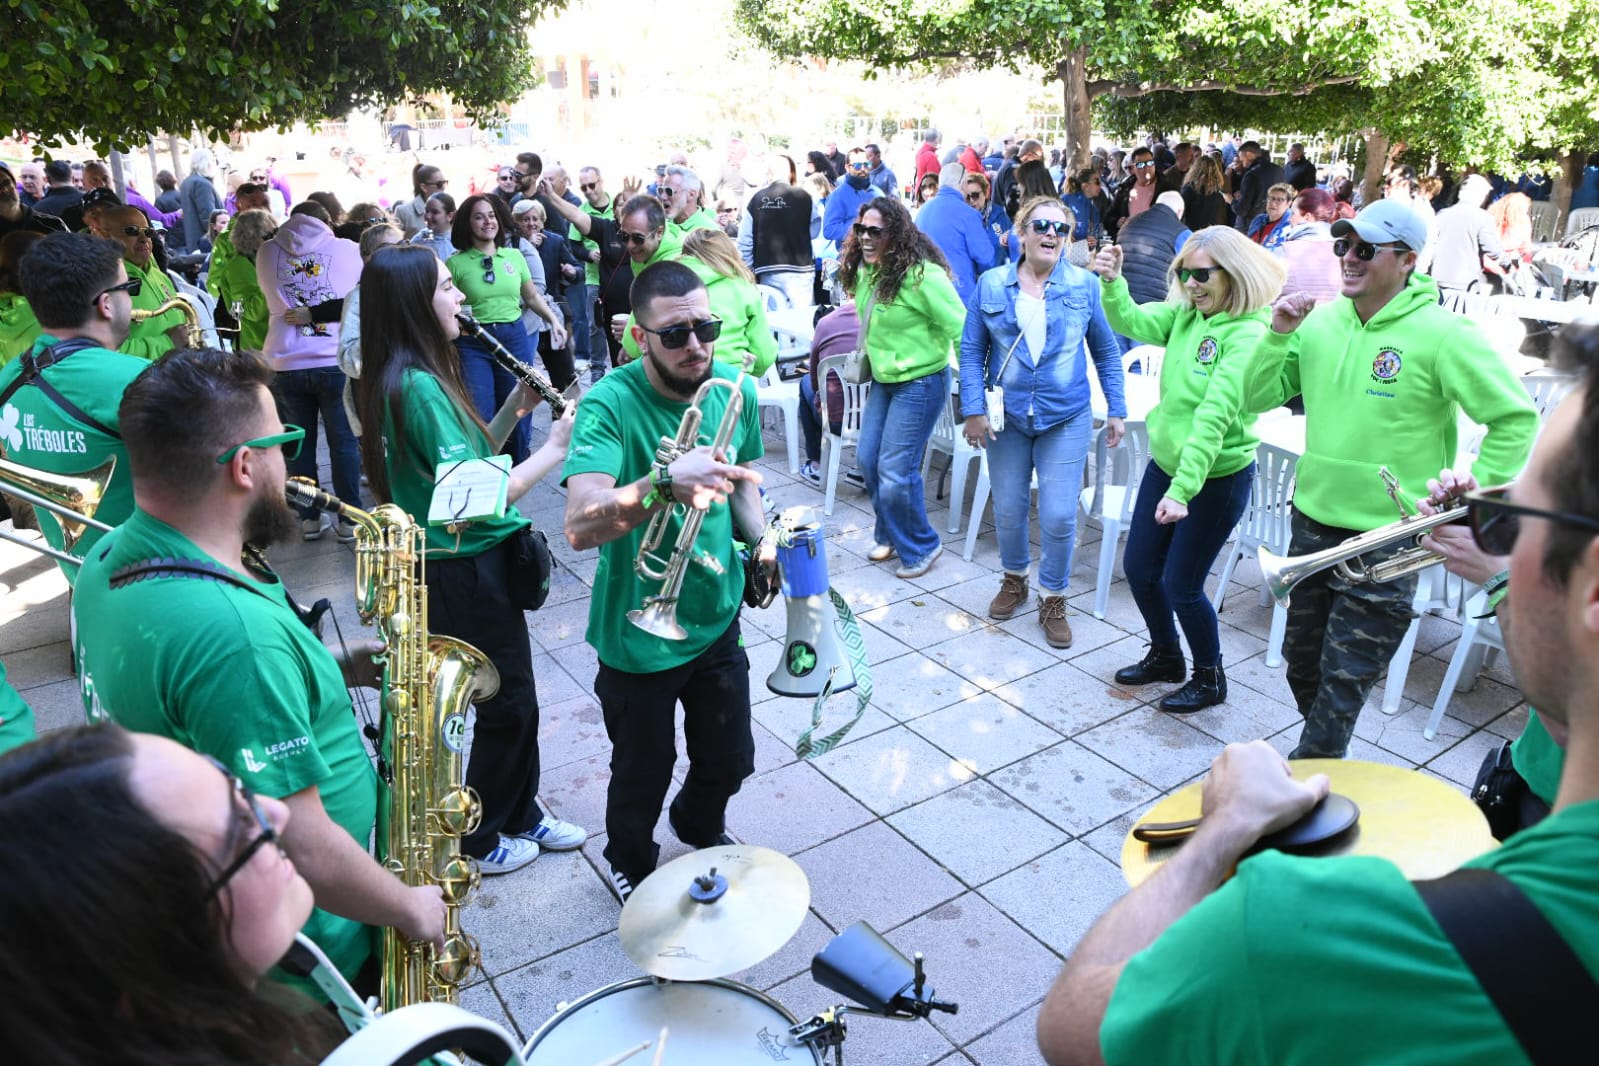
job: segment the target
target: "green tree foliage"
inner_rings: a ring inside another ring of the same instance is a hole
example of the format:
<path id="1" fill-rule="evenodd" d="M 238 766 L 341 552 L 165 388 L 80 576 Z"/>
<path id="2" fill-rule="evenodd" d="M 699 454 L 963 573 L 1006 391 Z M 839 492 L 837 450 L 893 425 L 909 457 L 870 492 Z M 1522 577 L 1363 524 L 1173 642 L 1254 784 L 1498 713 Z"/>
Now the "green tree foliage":
<path id="1" fill-rule="evenodd" d="M 159 131 L 199 129 L 218 137 L 233 129 L 253 130 L 342 115 L 354 109 L 393 103 L 412 94 L 446 91 L 477 116 L 530 88 L 535 78 L 523 4 L 503 0 L 207 0 L 192 5 L 159 0 L 4 0 L 14 27 L 0 43 L 0 85 L 5 85 L 5 123 L 51 144 L 82 136 L 104 149 L 128 147 Z M 554 0 L 543 9 L 561 8 L 566 0 Z"/>

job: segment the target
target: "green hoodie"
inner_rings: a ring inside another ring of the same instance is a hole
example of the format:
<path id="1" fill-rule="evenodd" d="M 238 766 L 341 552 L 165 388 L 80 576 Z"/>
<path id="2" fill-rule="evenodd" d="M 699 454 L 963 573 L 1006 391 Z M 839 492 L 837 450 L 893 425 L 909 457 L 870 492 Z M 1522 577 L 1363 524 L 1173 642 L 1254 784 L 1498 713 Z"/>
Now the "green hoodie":
<path id="1" fill-rule="evenodd" d="M 701 207 L 692 214 L 681 223 L 668 220 L 667 227 L 668 233 L 674 235 L 681 241 L 690 231 L 700 228 L 720 230 L 713 212 Z"/>
<path id="2" fill-rule="evenodd" d="M 213 239 L 213 246 L 208 267 L 207 288 L 211 295 L 221 300 L 222 296 L 220 280 L 228 263 L 234 256 L 231 231 L 235 219 L 230 219 L 227 227 Z"/>
<path id="3" fill-rule="evenodd" d="M 741 278 L 723 276 L 704 262 L 683 255 L 678 261 L 692 270 L 706 284 L 712 315 L 722 320 L 722 331 L 714 346 L 715 360 L 736 367 L 743 367 L 746 358 L 754 358 L 748 373 L 757 378 L 777 360 L 777 342 L 766 318 L 764 302 L 755 287 Z M 623 346 L 631 360 L 638 358 L 641 352 L 630 331 L 635 319 L 630 315 L 623 336 Z"/>
<path id="4" fill-rule="evenodd" d="M 17 293 L 0 293 L 0 367 L 32 348 L 34 339 L 40 335 L 41 329 L 26 299 Z"/>
<path id="5" fill-rule="evenodd" d="M 119 351 L 153 361 L 175 348 L 167 330 L 184 324 L 185 318 L 180 310 L 172 309 L 156 317 L 133 323 L 128 336 Z M 131 299 L 134 310 L 151 310 L 175 298 L 177 294 L 174 284 L 152 259 L 147 268 L 142 269 L 129 260 L 124 261 L 129 280 L 137 278 L 143 283 L 138 296 Z"/>
<path id="6" fill-rule="evenodd" d="M 1426 480 L 1457 464 L 1458 411 L 1489 429 L 1471 471 L 1481 485 L 1495 485 L 1516 478 L 1526 461 L 1538 428 L 1538 414 L 1523 386 L 1470 318 L 1441 308 L 1433 280 L 1414 273 L 1406 287 L 1362 326 L 1351 299 L 1341 297 L 1312 311 L 1291 335 L 1268 330 L 1255 363 L 1249 410 L 1269 410 L 1302 393 L 1307 413 L 1305 451 L 1297 466 L 1294 506 L 1313 520 L 1332 527 L 1366 531 L 1392 523 L 1401 517 L 1378 472 L 1385 465 L 1397 478 L 1410 501 L 1427 496 Z"/>
<path id="7" fill-rule="evenodd" d="M 908 271 L 894 300 L 885 305 L 871 296 L 876 283 L 877 269 L 863 265 L 857 278 L 854 296 L 857 308 L 864 308 L 870 298 L 872 305 L 870 321 L 861 326 L 874 380 L 893 384 L 916 380 L 955 364 L 967 311 L 947 271 L 926 262 Z"/>
<path id="8" fill-rule="evenodd" d="M 631 268 L 635 277 L 649 266 L 662 261 L 677 259 L 682 255 L 682 240 L 681 231 L 676 231 L 672 223 L 668 220 L 661 242 L 656 251 L 643 265 L 630 261 Z"/>
<path id="9" fill-rule="evenodd" d="M 1194 308 L 1169 301 L 1139 305 L 1132 301 L 1124 277 L 1102 282 L 1103 308 L 1113 330 L 1140 342 L 1166 347 L 1160 375 L 1158 404 L 1147 417 L 1152 459 L 1172 479 L 1166 497 L 1186 506 L 1210 478 L 1230 476 L 1253 463 L 1259 440 L 1254 432 L 1255 414 L 1243 410 L 1257 345 L 1270 324 L 1266 308 L 1240 316 L 1219 311 L 1207 317 Z"/>

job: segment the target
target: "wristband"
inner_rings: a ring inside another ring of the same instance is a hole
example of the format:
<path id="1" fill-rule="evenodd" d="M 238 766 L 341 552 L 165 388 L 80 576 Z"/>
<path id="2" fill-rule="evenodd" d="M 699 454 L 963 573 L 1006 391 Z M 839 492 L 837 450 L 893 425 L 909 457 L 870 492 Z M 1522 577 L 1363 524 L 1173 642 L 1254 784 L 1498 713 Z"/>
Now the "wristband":
<path id="1" fill-rule="evenodd" d="M 651 490 L 641 501 L 645 510 L 649 510 L 658 505 L 669 505 L 674 502 L 672 490 L 672 479 L 668 465 L 658 464 L 652 467 L 649 477 Z"/>
<path id="2" fill-rule="evenodd" d="M 1490 578 L 1483 588 L 1487 602 L 1487 608 L 1490 613 L 1494 612 L 1508 594 L 1509 576 L 1508 571 L 1502 571 Z"/>

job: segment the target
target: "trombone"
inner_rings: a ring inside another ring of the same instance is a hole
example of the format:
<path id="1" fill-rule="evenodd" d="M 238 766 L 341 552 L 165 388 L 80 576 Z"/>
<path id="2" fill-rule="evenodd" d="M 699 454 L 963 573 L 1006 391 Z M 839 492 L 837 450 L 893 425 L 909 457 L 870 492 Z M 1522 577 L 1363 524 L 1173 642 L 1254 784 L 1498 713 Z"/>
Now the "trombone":
<path id="1" fill-rule="evenodd" d="M 114 455 L 96 468 L 79 475 L 66 475 L 50 473 L 0 458 L 0 489 L 16 498 L 58 515 L 63 551 L 0 529 L 0 538 L 74 565 L 80 565 L 82 560 L 69 552 L 90 527 L 106 533 L 112 527 L 93 518 L 116 466 Z"/>

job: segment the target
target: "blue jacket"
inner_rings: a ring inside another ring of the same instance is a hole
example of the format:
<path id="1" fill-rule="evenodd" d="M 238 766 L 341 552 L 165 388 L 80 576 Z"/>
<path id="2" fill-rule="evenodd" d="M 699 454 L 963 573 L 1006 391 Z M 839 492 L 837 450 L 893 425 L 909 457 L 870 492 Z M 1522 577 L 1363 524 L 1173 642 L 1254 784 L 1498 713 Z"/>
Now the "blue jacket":
<path id="1" fill-rule="evenodd" d="M 1272 223 L 1267 214 L 1261 213 L 1254 217 L 1248 228 L 1247 233 L 1251 240 L 1257 240 L 1257 234 L 1266 233 L 1258 239 L 1262 247 L 1269 251 L 1277 249 L 1285 241 L 1290 222 L 1289 213 L 1285 212 L 1277 223 Z"/>
<path id="2" fill-rule="evenodd" d="M 1073 241 L 1081 241 L 1091 236 L 1098 238 L 1103 236 L 1103 227 L 1098 206 L 1084 192 L 1065 193 L 1061 198 L 1063 202 L 1073 213 L 1075 220 L 1073 235 Z"/>
<path id="3" fill-rule="evenodd" d="M 884 194 L 869 182 L 864 190 L 857 190 L 846 180 L 838 184 L 828 198 L 822 224 L 822 234 L 824 238 L 842 245 L 852 226 L 857 220 L 861 205 Z"/>
<path id="4" fill-rule="evenodd" d="M 949 263 L 956 289 L 963 302 L 969 302 L 978 275 L 994 265 L 996 248 L 993 237 L 980 216 L 965 200 L 961 192 L 953 187 L 940 187 L 936 195 L 922 207 L 916 217 L 916 224 L 941 250 Z"/>
<path id="5" fill-rule="evenodd" d="M 1034 433 L 1046 430 L 1077 414 L 1091 402 L 1083 342 L 1091 351 L 1110 417 L 1126 417 L 1120 347 L 1102 311 L 1100 285 L 1096 276 L 1061 259 L 1045 286 L 1046 340 L 1043 356 L 1033 353 L 1025 339 L 1017 343 L 1021 328 L 1016 310 L 1020 288 L 1014 263 L 984 272 L 969 304 L 959 358 L 961 417 L 985 413 L 984 389 L 1001 371 L 1007 424 L 1027 425 Z"/>
<path id="6" fill-rule="evenodd" d="M 1000 266 L 1007 260 L 1007 250 L 1000 245 L 1000 235 L 1009 232 L 1013 229 L 1013 224 L 1002 205 L 992 200 L 982 221 L 988 231 L 993 250 L 991 266 Z M 1008 258 L 1011 263 L 1020 259 L 1020 241 L 1013 234 L 1009 243 Z"/>
<path id="7" fill-rule="evenodd" d="M 884 164 L 880 162 L 877 167 L 869 172 L 869 181 L 872 187 L 876 188 L 883 196 L 899 196 L 899 190 L 897 178 L 893 171 Z"/>

